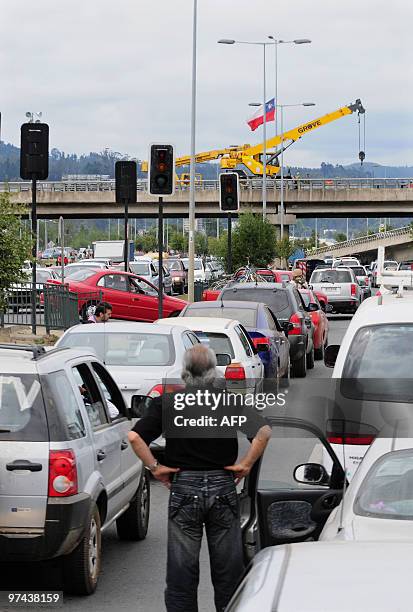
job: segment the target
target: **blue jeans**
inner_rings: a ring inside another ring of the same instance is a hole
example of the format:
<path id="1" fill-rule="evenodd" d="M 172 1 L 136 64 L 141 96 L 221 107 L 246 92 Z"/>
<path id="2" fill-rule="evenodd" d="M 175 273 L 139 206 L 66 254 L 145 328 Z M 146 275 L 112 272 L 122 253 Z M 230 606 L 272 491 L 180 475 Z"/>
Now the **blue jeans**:
<path id="1" fill-rule="evenodd" d="M 214 589 L 216 610 L 220 612 L 224 610 L 244 570 L 238 499 L 233 474 L 222 469 L 211 471 L 185 471 L 174 474 L 169 502 L 168 535 L 167 584 L 165 595 L 167 612 L 198 612 L 197 593 L 199 578 L 199 556 L 204 524 L 208 543 L 211 576 Z"/>

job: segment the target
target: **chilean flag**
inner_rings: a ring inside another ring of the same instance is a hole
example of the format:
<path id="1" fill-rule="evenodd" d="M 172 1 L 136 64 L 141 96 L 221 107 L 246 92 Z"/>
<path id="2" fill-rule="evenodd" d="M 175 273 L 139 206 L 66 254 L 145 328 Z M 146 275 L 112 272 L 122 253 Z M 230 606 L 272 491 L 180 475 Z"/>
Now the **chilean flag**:
<path id="1" fill-rule="evenodd" d="M 263 105 L 261 105 L 251 119 L 250 118 L 247 122 L 251 130 L 254 131 L 260 126 L 264 123 Z M 275 99 L 273 98 L 266 103 L 266 122 L 270 122 L 275 120 Z"/>

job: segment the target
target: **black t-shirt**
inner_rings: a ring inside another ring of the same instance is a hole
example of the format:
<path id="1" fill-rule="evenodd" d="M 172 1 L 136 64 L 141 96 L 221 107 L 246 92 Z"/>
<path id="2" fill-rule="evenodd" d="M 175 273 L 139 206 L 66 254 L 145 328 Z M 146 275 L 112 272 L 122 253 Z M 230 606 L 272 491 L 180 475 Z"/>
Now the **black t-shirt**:
<path id="1" fill-rule="evenodd" d="M 253 438 L 262 426 L 268 425 L 267 420 L 253 408 L 242 408 L 242 414 L 248 418 L 247 424 L 235 424 L 232 430 L 232 435 L 227 431 L 219 437 L 195 437 L 191 428 L 182 427 L 179 433 L 180 437 L 174 437 L 174 433 L 170 435 L 165 431 L 174 409 L 173 401 L 176 394 L 168 394 L 153 399 L 147 413 L 135 425 L 132 430 L 139 434 L 148 446 L 156 439 L 163 434 L 165 435 L 165 455 L 164 464 L 169 467 L 175 467 L 188 470 L 208 470 L 221 469 L 236 462 L 238 455 L 238 447 L 237 430 L 242 432 L 249 438 Z M 188 431 L 188 438 L 184 435 Z"/>

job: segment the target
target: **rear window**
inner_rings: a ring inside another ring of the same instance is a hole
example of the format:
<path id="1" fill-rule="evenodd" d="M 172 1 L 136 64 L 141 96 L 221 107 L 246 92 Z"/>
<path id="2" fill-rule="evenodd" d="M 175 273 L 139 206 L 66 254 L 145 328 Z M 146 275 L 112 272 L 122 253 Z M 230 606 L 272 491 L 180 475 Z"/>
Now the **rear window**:
<path id="1" fill-rule="evenodd" d="M 175 352 L 171 336 L 164 334 L 156 334 L 103 332 L 101 333 L 70 333 L 63 337 L 58 347 L 82 347 L 93 348 L 99 358 L 108 366 L 163 366 L 172 365 L 175 360 Z"/>
<path id="2" fill-rule="evenodd" d="M 182 267 L 180 263 L 177 261 L 167 261 L 166 260 L 165 265 L 169 270 L 174 271 L 182 271 Z"/>
<path id="3" fill-rule="evenodd" d="M 256 327 L 257 310 L 248 308 L 237 309 L 232 307 L 223 307 L 211 308 L 203 308 L 191 307 L 187 309 L 186 316 L 195 317 L 220 318 L 233 319 L 239 321 L 245 327 Z"/>
<path id="4" fill-rule="evenodd" d="M 224 290 L 220 299 L 224 300 L 239 301 L 246 301 L 261 302 L 266 304 L 278 318 L 289 317 L 292 312 L 288 297 L 288 293 L 286 289 L 271 289 L 267 290 L 257 287 L 256 289 L 248 288 L 245 289 L 241 288 L 234 290 L 230 288 Z"/>
<path id="5" fill-rule="evenodd" d="M 360 329 L 356 334 L 349 349 L 343 369 L 342 386 L 343 395 L 356 399 L 361 399 L 381 401 L 405 402 L 413 403 L 413 382 L 411 377 L 413 369 L 413 324 L 384 324 L 386 325 L 368 326 Z"/>
<path id="6" fill-rule="evenodd" d="M 129 265 L 132 272 L 138 275 L 149 275 L 150 271 L 149 264 L 140 262 L 139 263 L 135 262 L 131 262 Z"/>
<path id="7" fill-rule="evenodd" d="M 413 262 L 403 262 L 402 264 L 401 262 L 399 269 L 402 270 L 413 270 Z M 384 265 L 385 269 L 397 269 L 395 268 L 389 268 L 391 267 Z"/>
<path id="8" fill-rule="evenodd" d="M 1 373 L 0 378 L 0 441 L 49 441 L 49 435 L 40 381 L 38 376 L 33 374 L 14 374 Z"/>
<path id="9" fill-rule="evenodd" d="M 72 274 L 70 274 L 70 280 L 73 281 L 82 281 L 96 274 L 97 273 L 97 269 L 92 269 L 84 265 L 84 269 L 80 269 L 79 271 L 75 272 Z"/>
<path id="10" fill-rule="evenodd" d="M 235 355 L 233 347 L 230 338 L 225 334 L 215 333 L 211 332 L 195 331 L 195 333 L 201 342 L 206 344 L 213 350 L 215 354 L 220 354 L 224 353 L 230 355 L 233 360 L 235 357 Z"/>
<path id="11" fill-rule="evenodd" d="M 350 272 L 346 270 L 331 269 L 331 270 L 318 271 L 316 270 L 313 274 L 310 281 L 312 283 L 320 283 L 324 282 L 329 283 L 349 283 L 353 280 Z"/>
<path id="12" fill-rule="evenodd" d="M 51 271 L 41 270 L 37 270 L 36 273 L 36 282 L 39 283 L 46 283 L 53 275 Z"/>
<path id="13" fill-rule="evenodd" d="M 95 272 L 99 271 L 100 267 L 98 266 L 87 266 L 83 264 L 84 265 L 71 266 L 65 267 L 64 270 L 65 277 L 72 276 L 80 271 L 83 272 L 87 270 Z M 55 269 L 55 271 L 60 277 L 61 275 L 61 268 L 59 269 Z"/>
<path id="14" fill-rule="evenodd" d="M 361 267 L 352 267 L 352 270 L 356 276 L 366 276 L 366 272 L 364 268 L 360 266 Z"/>

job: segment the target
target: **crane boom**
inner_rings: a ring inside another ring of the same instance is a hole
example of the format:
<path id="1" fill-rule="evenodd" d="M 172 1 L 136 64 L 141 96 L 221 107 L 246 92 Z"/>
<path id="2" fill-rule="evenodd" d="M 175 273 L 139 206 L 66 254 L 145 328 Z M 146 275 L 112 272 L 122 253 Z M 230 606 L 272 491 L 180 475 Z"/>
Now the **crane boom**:
<path id="1" fill-rule="evenodd" d="M 355 103 L 344 106 L 335 111 L 300 125 L 276 137 L 267 140 L 265 149 L 270 157 L 267 163 L 267 175 L 274 176 L 279 173 L 278 156 L 285 149 L 308 133 L 352 113 L 364 114 L 365 110 L 359 98 Z M 198 153 L 195 157 L 196 164 L 220 159 L 222 169 L 234 169 L 239 165 L 244 165 L 255 175 L 263 176 L 263 166 L 261 158 L 264 151 L 264 143 L 252 146 L 247 144 L 237 147 L 231 147 Z M 176 157 L 176 167 L 189 165 L 191 160 L 190 156 Z M 146 173 L 148 169 L 148 163 L 144 161 L 141 165 L 141 170 Z M 276 148 L 281 145 L 280 150 Z"/>

